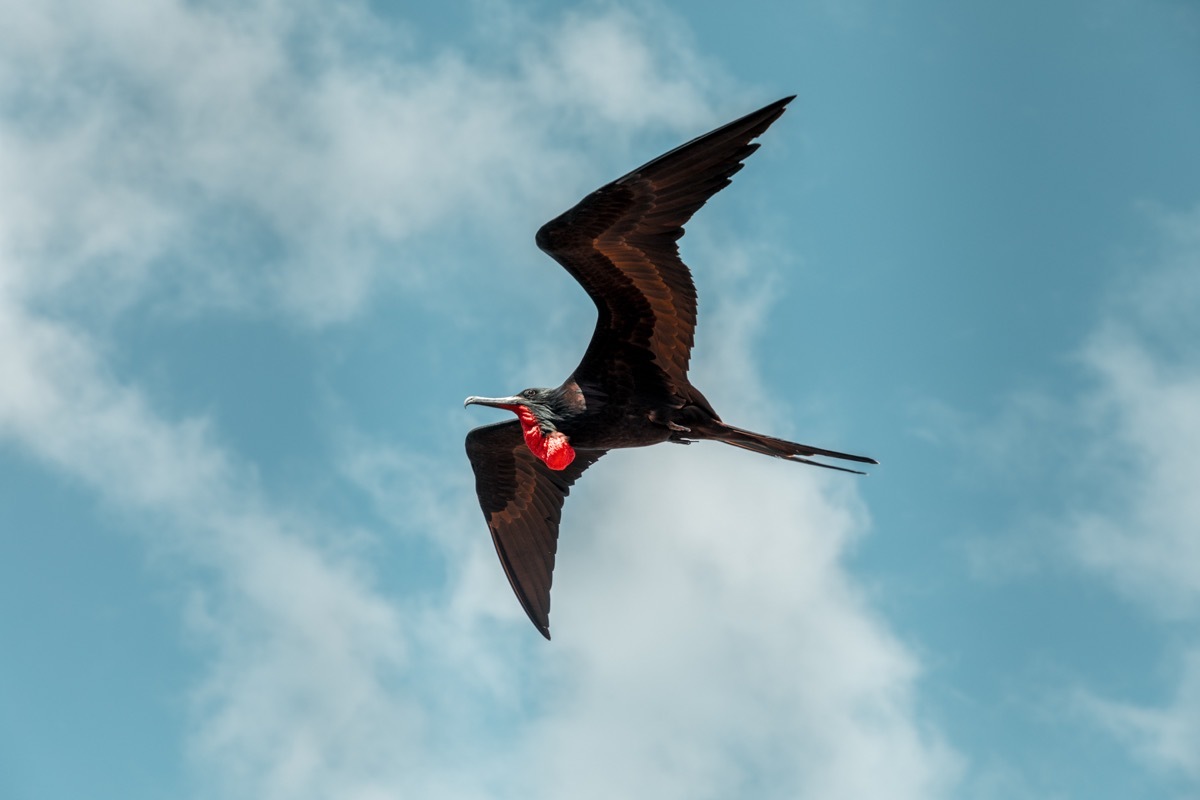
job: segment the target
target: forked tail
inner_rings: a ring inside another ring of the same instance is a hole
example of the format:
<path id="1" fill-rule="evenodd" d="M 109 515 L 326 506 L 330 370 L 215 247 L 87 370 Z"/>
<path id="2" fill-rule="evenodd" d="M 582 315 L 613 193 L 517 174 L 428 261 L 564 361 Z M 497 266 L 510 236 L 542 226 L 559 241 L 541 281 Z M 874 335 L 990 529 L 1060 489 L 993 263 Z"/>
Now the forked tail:
<path id="1" fill-rule="evenodd" d="M 876 460 L 868 457 L 833 451 L 779 439 L 732 426 L 721 422 L 711 421 L 700 430 L 693 429 L 693 434 L 705 439 L 714 440 L 755 452 L 788 460 L 830 469 L 860 474 L 867 474 L 861 471 L 828 464 L 813 460 L 811 456 L 822 456 L 868 464 L 878 464 Z"/>

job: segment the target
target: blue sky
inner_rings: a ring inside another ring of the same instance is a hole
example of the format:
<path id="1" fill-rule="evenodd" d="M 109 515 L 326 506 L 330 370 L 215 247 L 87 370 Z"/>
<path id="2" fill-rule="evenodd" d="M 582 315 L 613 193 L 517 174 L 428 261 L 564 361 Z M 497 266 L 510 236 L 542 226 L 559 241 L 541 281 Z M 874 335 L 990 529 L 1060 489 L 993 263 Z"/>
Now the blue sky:
<path id="1" fill-rule="evenodd" d="M 0 60 L 0 796 L 18 798 L 756 797 L 909 798 L 1200 797 L 1200 206 L 1200 12 L 1190 2 L 684 2 L 363 4 L 5 2 Z M 591 469 L 566 505 L 549 644 L 529 625 L 504 580 L 476 503 L 462 437 L 496 416 L 461 399 L 559 383 L 577 361 L 595 318 L 584 293 L 533 245 L 533 231 L 592 189 L 690 137 L 787 94 L 799 95 L 731 186 L 695 217 L 683 245 L 702 303 L 692 377 L 728 421 L 882 460 L 866 480 L 796 467 L 716 445 L 620 452 Z"/>

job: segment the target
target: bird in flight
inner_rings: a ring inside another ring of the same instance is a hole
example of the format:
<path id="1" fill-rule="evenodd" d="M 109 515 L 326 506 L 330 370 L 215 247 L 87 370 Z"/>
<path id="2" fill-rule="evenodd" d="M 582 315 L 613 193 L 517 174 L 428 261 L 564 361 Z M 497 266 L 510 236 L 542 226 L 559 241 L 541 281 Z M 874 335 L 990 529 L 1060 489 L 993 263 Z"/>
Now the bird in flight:
<path id="1" fill-rule="evenodd" d="M 697 296 L 692 276 L 680 257 L 677 243 L 692 215 L 727 184 L 758 146 L 753 141 L 781 116 L 792 97 L 787 97 L 678 147 L 593 192 L 537 232 L 536 243 L 578 281 L 596 305 L 599 319 L 579 366 L 558 388 L 529 388 L 506 398 L 467 397 L 465 404 L 487 405 L 515 412 L 517 419 L 475 428 L 466 437 L 466 450 L 476 478 L 476 491 L 502 566 L 520 603 L 539 632 L 549 640 L 550 594 L 562 505 L 574 481 L 609 450 L 673 442 L 685 444 L 708 439 L 787 460 L 849 472 L 864 473 L 812 459 L 824 457 L 875 465 L 871 458 L 790 442 L 739 428 L 723 422 L 704 395 L 690 383 L 687 376 L 697 314 Z"/>

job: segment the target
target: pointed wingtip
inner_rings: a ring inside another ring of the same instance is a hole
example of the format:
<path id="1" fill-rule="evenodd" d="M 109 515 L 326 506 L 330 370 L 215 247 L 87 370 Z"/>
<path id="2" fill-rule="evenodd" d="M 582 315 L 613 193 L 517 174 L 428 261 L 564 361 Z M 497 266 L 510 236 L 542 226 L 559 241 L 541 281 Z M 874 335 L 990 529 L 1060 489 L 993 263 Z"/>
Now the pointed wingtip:
<path id="1" fill-rule="evenodd" d="M 872 473 L 870 473 L 863 471 L 834 466 L 825 464 L 820 464 L 823 466 L 835 469 L 839 469 L 859 475 L 868 476 Z M 855 460 L 859 460 L 861 463 L 865 463 L 877 466 L 881 463 L 877 460 L 869 457 L 859 457 Z M 820 462 L 811 462 L 815 464 Z"/>
<path id="2" fill-rule="evenodd" d="M 765 112 L 773 113 L 772 122 L 785 111 L 787 106 L 796 98 L 796 94 L 782 98 L 765 106 L 757 112 L 753 113 L 761 114 Z"/>
<path id="3" fill-rule="evenodd" d="M 789 95 L 769 104 L 761 109 L 760 112 L 769 111 L 775 111 L 781 115 L 786 108 L 792 101 L 796 99 L 797 95 Z"/>
<path id="4" fill-rule="evenodd" d="M 538 630 L 547 641 L 551 640 L 551 635 L 548 626 L 543 626 L 537 626 Z"/>

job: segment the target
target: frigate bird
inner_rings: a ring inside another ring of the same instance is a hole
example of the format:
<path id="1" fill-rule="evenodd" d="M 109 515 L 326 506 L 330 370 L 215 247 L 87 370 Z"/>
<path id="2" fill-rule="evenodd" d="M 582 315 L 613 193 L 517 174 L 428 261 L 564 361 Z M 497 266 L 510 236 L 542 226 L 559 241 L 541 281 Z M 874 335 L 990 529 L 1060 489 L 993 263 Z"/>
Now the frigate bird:
<path id="1" fill-rule="evenodd" d="M 670 151 L 593 192 L 568 211 L 541 227 L 535 242 L 579 282 L 596 305 L 598 317 L 592 338 L 577 368 L 558 388 L 529 388 L 509 397 L 468 397 L 463 405 L 478 404 L 514 411 L 517 419 L 476 428 L 467 435 L 466 450 L 476 478 L 477 494 L 502 566 L 521 605 L 542 635 L 549 639 L 550 592 L 562 506 L 572 484 L 609 450 L 673 442 L 716 441 L 787 460 L 850 472 L 856 471 L 813 460 L 814 455 L 875 465 L 871 458 L 781 440 L 726 424 L 687 376 L 697 314 L 697 296 L 692 276 L 680 257 L 677 243 L 684 225 L 709 198 L 726 186 L 758 144 L 753 142 L 784 112 L 789 96 Z"/>

